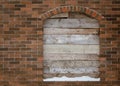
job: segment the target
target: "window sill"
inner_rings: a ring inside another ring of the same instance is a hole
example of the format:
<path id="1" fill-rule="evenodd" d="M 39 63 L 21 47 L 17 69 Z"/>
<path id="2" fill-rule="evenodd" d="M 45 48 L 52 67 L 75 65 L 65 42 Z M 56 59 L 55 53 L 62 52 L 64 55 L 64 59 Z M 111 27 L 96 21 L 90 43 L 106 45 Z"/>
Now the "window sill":
<path id="1" fill-rule="evenodd" d="M 88 76 L 84 76 L 80 77 L 69 78 L 65 76 L 61 77 L 59 77 L 47 78 L 42 81 L 100 81 L 100 78 L 92 78 Z"/>

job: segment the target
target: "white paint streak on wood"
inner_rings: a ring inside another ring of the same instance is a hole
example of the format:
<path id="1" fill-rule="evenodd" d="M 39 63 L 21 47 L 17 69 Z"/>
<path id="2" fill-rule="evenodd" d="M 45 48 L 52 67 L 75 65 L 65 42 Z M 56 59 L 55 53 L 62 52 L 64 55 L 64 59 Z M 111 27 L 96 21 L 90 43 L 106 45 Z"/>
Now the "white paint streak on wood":
<path id="1" fill-rule="evenodd" d="M 99 54 L 99 45 L 44 45 L 44 53 L 74 53 L 87 54 Z"/>
<path id="2" fill-rule="evenodd" d="M 76 34 L 83 35 L 87 35 L 94 34 L 98 34 L 98 29 L 97 28 L 95 29 L 82 29 L 84 28 L 76 29 L 69 29 L 63 28 L 65 29 L 57 28 L 44 28 L 44 35 L 78 35 Z"/>
<path id="3" fill-rule="evenodd" d="M 44 60 L 87 60 L 85 61 L 90 60 L 98 60 L 99 59 L 98 55 L 94 54 L 86 54 L 72 53 L 44 53 L 43 58 L 44 56 Z"/>
<path id="4" fill-rule="evenodd" d="M 47 44 L 99 44 L 99 37 L 96 35 L 44 35 L 44 43 Z"/>
<path id="5" fill-rule="evenodd" d="M 56 61 L 52 60 L 54 61 L 47 61 L 49 60 L 45 61 L 44 62 L 44 67 L 53 68 L 64 68 L 62 69 L 70 68 L 74 68 L 87 67 L 99 67 L 99 61 L 79 61 L 81 60 L 76 61 L 72 60 L 74 61 L 70 61 L 66 60 L 68 61 L 64 60 L 58 61 L 60 60 Z"/>
<path id="6" fill-rule="evenodd" d="M 90 19 L 82 18 L 80 19 L 49 19 L 45 21 L 44 28 L 50 28 L 48 27 L 53 28 L 74 28 L 72 29 L 77 28 L 99 28 L 99 25 L 97 20 L 95 19 Z"/>

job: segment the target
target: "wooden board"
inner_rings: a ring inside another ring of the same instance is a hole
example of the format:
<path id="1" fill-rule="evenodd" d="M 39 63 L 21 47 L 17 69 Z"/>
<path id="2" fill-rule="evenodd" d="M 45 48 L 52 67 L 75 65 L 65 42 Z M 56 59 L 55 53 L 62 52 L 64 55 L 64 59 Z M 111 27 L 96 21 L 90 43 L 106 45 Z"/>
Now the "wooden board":
<path id="1" fill-rule="evenodd" d="M 99 67 L 99 61 L 81 61 L 79 60 L 76 61 L 72 60 L 74 61 L 69 60 L 71 61 L 67 60 L 63 60 L 59 61 L 61 60 L 56 61 L 52 60 L 53 61 L 46 60 L 48 61 L 44 61 L 44 67 L 53 68 L 64 68 L 62 69 L 66 68 L 64 69 L 69 68 L 74 68 L 87 67 Z"/>
<path id="2" fill-rule="evenodd" d="M 99 72 L 96 73 L 83 73 L 79 74 L 73 73 L 44 73 L 44 78 L 49 78 L 56 77 L 60 77 L 64 76 L 69 77 L 75 77 L 88 76 L 96 78 L 95 77 L 97 78 L 99 76 Z"/>
<path id="3" fill-rule="evenodd" d="M 51 17 L 51 18 L 46 20 L 44 23 L 44 44 L 43 48 L 44 52 L 43 51 L 44 61 L 44 65 L 43 63 L 44 69 L 44 77 L 46 78 L 53 77 L 66 76 L 70 77 L 83 76 L 87 76 L 98 77 L 99 71 L 99 65 L 100 67 L 99 60 L 99 37 L 98 38 L 99 26 L 100 28 L 98 21 L 89 17 L 80 14 L 74 15 L 77 13 L 70 13 L 68 16 L 68 13 L 63 13 Z M 70 18 L 70 19 L 67 18 L 71 17 Z"/>
<path id="4" fill-rule="evenodd" d="M 99 28 L 99 25 L 97 20 L 93 19 L 90 19 L 82 18 L 80 19 L 50 19 L 46 20 L 44 24 L 44 28 L 69 28 L 67 29 L 71 28 L 75 29 L 76 28 Z"/>
<path id="5" fill-rule="evenodd" d="M 44 35 L 44 43 L 47 44 L 99 44 L 99 39 L 98 35 Z"/>
<path id="6" fill-rule="evenodd" d="M 73 53 L 86 54 L 99 54 L 99 45 L 44 45 L 44 53 Z"/>
<path id="7" fill-rule="evenodd" d="M 79 74 L 88 73 L 96 73 L 94 72 L 98 73 L 99 69 L 100 68 L 94 67 L 90 67 L 76 68 L 77 67 L 73 68 L 68 68 L 64 69 L 58 68 L 49 68 L 45 67 L 47 68 L 44 67 L 44 73 L 75 73 Z"/>
<path id="8" fill-rule="evenodd" d="M 90 19 L 94 19 L 86 15 L 82 14 L 78 12 L 70 12 L 69 14 L 69 18 L 79 19 L 83 18 Z"/>
<path id="9" fill-rule="evenodd" d="M 51 17 L 49 18 L 68 18 L 68 13 L 60 13 L 62 14 L 58 14 Z"/>
<path id="10" fill-rule="evenodd" d="M 77 34 L 82 35 L 88 35 L 92 34 L 90 35 L 94 34 L 98 34 L 98 29 L 97 28 L 95 29 L 91 28 L 93 29 L 85 29 L 81 28 L 77 29 L 69 29 L 63 28 L 65 29 L 57 28 L 44 28 L 44 35 L 79 35 Z"/>
<path id="11" fill-rule="evenodd" d="M 98 55 L 94 54 L 86 54 L 72 53 L 44 53 L 43 58 L 44 56 L 44 60 L 81 60 L 82 61 L 83 60 L 88 61 L 95 60 L 99 60 L 99 59 Z"/>

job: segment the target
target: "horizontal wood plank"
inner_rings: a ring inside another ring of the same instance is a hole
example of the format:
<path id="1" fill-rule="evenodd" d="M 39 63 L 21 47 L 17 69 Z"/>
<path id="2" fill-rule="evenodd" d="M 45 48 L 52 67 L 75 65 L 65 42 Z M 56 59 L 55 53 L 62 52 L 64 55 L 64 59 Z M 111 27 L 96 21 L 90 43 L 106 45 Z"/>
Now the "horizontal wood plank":
<path id="1" fill-rule="evenodd" d="M 44 53 L 43 57 L 44 55 L 44 60 L 82 60 L 80 61 L 84 60 L 88 61 L 95 60 L 99 60 L 99 56 L 95 54 L 86 54 L 72 53 Z"/>
<path id="2" fill-rule="evenodd" d="M 77 29 L 69 29 L 63 28 L 65 29 L 57 28 L 44 28 L 44 35 L 79 35 L 77 34 L 82 35 L 87 35 L 98 34 L 98 28 L 94 29 L 93 28 L 91 29 L 85 29 L 81 28 Z"/>
<path id="3" fill-rule="evenodd" d="M 99 77 L 99 73 L 83 73 L 79 74 L 73 73 L 44 73 L 44 78 L 48 78 L 57 77 L 67 76 L 65 77 L 76 77 L 89 76 L 95 78 Z"/>
<path id="4" fill-rule="evenodd" d="M 83 18 L 79 19 L 47 19 L 44 24 L 44 28 L 74 28 L 72 29 L 77 28 L 99 28 L 99 24 L 97 20 L 95 19 L 90 19 Z"/>
<path id="5" fill-rule="evenodd" d="M 99 61 L 82 61 L 78 60 L 76 61 L 72 60 L 74 61 L 69 60 L 71 61 L 65 60 L 64 59 L 60 61 L 59 60 L 57 61 L 53 61 L 55 60 L 50 61 L 48 60 L 44 61 L 44 67 L 53 68 L 60 68 L 65 69 L 70 68 L 74 68 L 87 67 L 99 67 Z"/>
<path id="6" fill-rule="evenodd" d="M 69 18 L 79 19 L 83 18 L 90 19 L 92 18 L 88 16 L 80 13 L 78 12 L 70 12 L 69 14 Z"/>
<path id="7" fill-rule="evenodd" d="M 68 13 L 60 13 L 62 14 L 58 14 L 50 17 L 51 18 L 68 18 Z"/>
<path id="8" fill-rule="evenodd" d="M 68 68 L 64 69 L 60 68 L 50 68 L 44 67 L 44 73 L 75 73 L 79 74 L 88 73 L 98 73 L 99 69 L 100 68 L 94 67 L 90 67 L 76 68 L 77 67 L 73 68 Z"/>
<path id="9" fill-rule="evenodd" d="M 99 44 L 99 39 L 98 35 L 44 35 L 44 43 L 47 44 Z"/>
<path id="10" fill-rule="evenodd" d="M 44 53 L 73 53 L 86 54 L 99 54 L 99 45 L 44 45 Z"/>

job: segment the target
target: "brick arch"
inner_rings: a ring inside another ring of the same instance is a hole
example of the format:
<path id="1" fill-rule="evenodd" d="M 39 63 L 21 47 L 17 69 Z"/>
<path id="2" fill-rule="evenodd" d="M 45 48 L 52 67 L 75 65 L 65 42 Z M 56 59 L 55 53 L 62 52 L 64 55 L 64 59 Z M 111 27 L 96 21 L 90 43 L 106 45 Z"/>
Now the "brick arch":
<path id="1" fill-rule="evenodd" d="M 46 12 L 41 15 L 40 16 L 41 19 L 44 20 L 54 15 L 60 14 L 61 13 L 74 12 L 80 12 L 85 14 L 89 16 L 98 20 L 102 20 L 104 17 L 99 13 L 94 10 L 87 7 L 79 6 L 59 6 L 61 7 L 57 7 Z"/>

